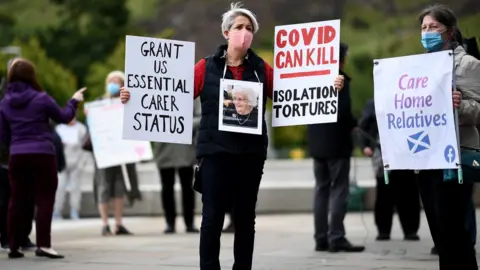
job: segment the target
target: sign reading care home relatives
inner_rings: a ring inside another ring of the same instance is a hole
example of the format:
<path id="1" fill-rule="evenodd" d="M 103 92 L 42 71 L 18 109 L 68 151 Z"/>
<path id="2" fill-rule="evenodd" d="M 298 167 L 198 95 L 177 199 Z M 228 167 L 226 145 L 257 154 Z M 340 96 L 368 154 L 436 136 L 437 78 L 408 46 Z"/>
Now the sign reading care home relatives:
<path id="1" fill-rule="evenodd" d="M 286 126 L 337 122 L 338 110 L 338 93 L 334 86 L 334 81 L 339 71 L 340 20 L 318 22 L 280 26 L 275 27 L 274 74 L 272 109 L 272 126 Z"/>
<path id="2" fill-rule="evenodd" d="M 194 63 L 195 43 L 189 42 L 133 36 L 126 36 L 126 46 L 125 69 L 126 76 L 125 87 L 130 90 L 131 98 L 125 106 L 124 115 L 123 138 L 127 139 L 186 144 L 192 144 Z"/>
<path id="3" fill-rule="evenodd" d="M 414 170 L 437 169 L 456 169 L 459 158 L 452 103 L 452 80 L 453 58 L 450 50 L 441 52 L 384 59 L 374 61 L 374 95 L 376 114 L 382 151 L 382 158 L 387 170 L 394 170 L 407 169 Z"/>
<path id="4" fill-rule="evenodd" d="M 87 111 L 87 125 L 88 125 L 97 167 L 101 169 L 119 165 L 138 162 L 152 159 L 153 155 L 150 143 L 146 141 L 125 140 L 121 138 L 123 122 L 119 116 L 123 114 L 124 107 L 121 103 L 119 98 L 114 99 L 107 99 L 86 103 L 85 108 Z"/>

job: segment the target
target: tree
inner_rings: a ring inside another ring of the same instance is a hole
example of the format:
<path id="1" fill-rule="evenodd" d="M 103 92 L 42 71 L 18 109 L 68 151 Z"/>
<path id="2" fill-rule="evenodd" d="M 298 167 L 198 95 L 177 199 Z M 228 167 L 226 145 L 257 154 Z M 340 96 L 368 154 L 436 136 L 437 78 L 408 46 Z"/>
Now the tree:
<path id="1" fill-rule="evenodd" d="M 91 63 L 105 60 L 112 52 L 120 39 L 125 36 L 129 16 L 129 12 L 126 6 L 126 0 L 49 0 L 53 3 L 61 7 L 59 15 L 61 22 L 58 26 L 51 27 L 41 35 L 41 44 L 46 48 L 48 55 L 56 59 L 65 66 L 69 67 L 77 76 L 79 83 L 83 84 L 86 74 Z"/>
<path id="2" fill-rule="evenodd" d="M 27 42 L 21 42 L 17 40 L 13 42 L 13 46 L 20 46 L 22 49 L 22 57 L 26 58 L 33 62 L 36 67 L 39 82 L 48 93 L 60 104 L 65 104 L 68 99 L 73 95 L 76 89 L 76 80 L 73 74 L 63 66 L 56 61 L 48 57 L 44 49 L 40 45 L 37 39 L 32 38 Z M 0 65 L 0 74 L 5 74 L 7 66 L 6 65 Z M 0 55 L 0 60 L 3 64 L 7 62 L 8 56 Z"/>

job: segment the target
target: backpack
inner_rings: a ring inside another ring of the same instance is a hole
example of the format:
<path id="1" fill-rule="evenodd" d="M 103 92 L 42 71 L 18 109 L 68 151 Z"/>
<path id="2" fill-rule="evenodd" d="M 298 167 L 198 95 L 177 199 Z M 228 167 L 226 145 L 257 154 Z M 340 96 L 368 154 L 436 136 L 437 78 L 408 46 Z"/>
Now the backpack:
<path id="1" fill-rule="evenodd" d="M 469 38 L 464 38 L 463 41 L 463 46 L 467 54 L 468 54 L 474 57 L 478 60 L 480 60 L 480 51 L 478 46 L 477 41 L 475 37 L 471 37 Z"/>

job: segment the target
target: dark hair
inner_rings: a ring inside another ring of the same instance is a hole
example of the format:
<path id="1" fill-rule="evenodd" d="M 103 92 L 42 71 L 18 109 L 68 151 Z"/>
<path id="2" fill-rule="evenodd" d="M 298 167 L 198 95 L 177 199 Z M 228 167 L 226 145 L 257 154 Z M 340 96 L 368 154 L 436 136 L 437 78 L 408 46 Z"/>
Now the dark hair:
<path id="1" fill-rule="evenodd" d="M 38 82 L 36 75 L 36 70 L 34 64 L 29 61 L 25 59 L 15 59 L 10 67 L 8 71 L 7 78 L 8 83 L 18 82 L 22 82 L 28 84 L 38 91 L 43 91 L 43 89 Z"/>
<path id="2" fill-rule="evenodd" d="M 446 26 L 449 30 L 456 27 L 457 25 L 457 19 L 454 13 L 450 8 L 445 5 L 437 4 L 425 8 L 420 14 L 419 17 L 420 24 L 422 24 L 425 16 L 429 15 L 431 16 L 436 20 Z"/>

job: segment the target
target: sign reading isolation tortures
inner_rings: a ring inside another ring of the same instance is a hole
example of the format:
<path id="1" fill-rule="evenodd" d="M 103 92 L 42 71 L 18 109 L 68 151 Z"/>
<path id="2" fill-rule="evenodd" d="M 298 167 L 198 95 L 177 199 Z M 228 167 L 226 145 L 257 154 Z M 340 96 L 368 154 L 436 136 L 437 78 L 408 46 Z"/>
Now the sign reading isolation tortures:
<path id="1" fill-rule="evenodd" d="M 274 81 L 272 103 L 272 123 L 273 127 L 337 122 L 338 108 L 338 92 L 333 85 L 339 71 L 340 19 L 331 21 L 315 22 L 302 24 L 275 26 L 274 72 Z"/>
<path id="2" fill-rule="evenodd" d="M 388 170 L 408 169 L 413 170 L 438 169 L 456 169 L 459 158 L 452 103 L 452 81 L 453 59 L 450 51 L 376 60 L 375 59 L 374 72 L 375 104 L 377 121 L 379 130 L 383 161 Z"/>

